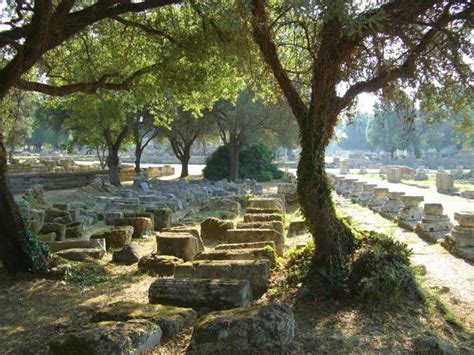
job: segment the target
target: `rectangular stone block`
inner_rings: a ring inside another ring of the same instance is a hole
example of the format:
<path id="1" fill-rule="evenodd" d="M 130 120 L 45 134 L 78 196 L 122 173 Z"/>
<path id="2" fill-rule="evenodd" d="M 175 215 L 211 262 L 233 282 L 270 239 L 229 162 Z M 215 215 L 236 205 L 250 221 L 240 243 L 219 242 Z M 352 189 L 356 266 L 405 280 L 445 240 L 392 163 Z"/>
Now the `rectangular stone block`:
<path id="1" fill-rule="evenodd" d="M 176 265 L 175 270 L 175 278 L 205 278 L 239 280 L 248 280 L 252 287 L 252 293 L 255 297 L 259 297 L 266 292 L 271 274 L 270 266 L 270 262 L 261 260 L 256 261 L 246 260 L 236 260 L 228 261 L 216 260 L 214 261 L 198 261 Z"/>
<path id="2" fill-rule="evenodd" d="M 93 239 L 89 240 L 74 240 L 60 241 L 48 242 L 47 244 L 49 248 L 52 252 L 57 252 L 62 250 L 78 248 L 98 248 L 106 250 L 106 244 L 105 239 Z"/>
<path id="3" fill-rule="evenodd" d="M 264 241 L 262 242 L 238 243 L 224 244 L 220 244 L 215 247 L 215 250 L 234 249 L 259 248 L 262 248 L 266 246 L 270 246 L 271 247 L 275 250 L 276 249 L 274 241 Z"/>
<path id="4" fill-rule="evenodd" d="M 206 308 L 204 309 L 218 310 L 245 307 L 249 306 L 252 299 L 252 290 L 249 280 L 223 279 L 185 278 L 177 278 L 173 279 L 165 278 L 157 278 L 151 285 L 149 289 L 149 302 L 153 304 L 164 304 L 199 309 Z"/>
<path id="5" fill-rule="evenodd" d="M 167 232 L 161 233 L 156 235 L 157 247 L 159 255 L 171 255 L 182 259 L 186 261 L 192 261 L 195 257 L 199 251 L 199 244 L 197 238 L 189 233 L 174 233 Z"/>
<path id="6" fill-rule="evenodd" d="M 201 253 L 196 256 L 195 260 L 266 260 L 270 261 L 273 266 L 275 261 L 274 251 L 267 248 L 248 248 L 246 249 L 230 249 L 212 250 L 206 251 Z"/>
<path id="7" fill-rule="evenodd" d="M 284 245 L 284 239 L 282 234 L 272 229 L 235 229 L 233 230 L 228 230 L 227 233 L 229 243 L 247 243 L 252 242 L 273 241 L 275 244 L 277 254 L 281 256 L 283 255 Z"/>
<path id="8" fill-rule="evenodd" d="M 245 214 L 244 217 L 244 222 L 248 223 L 249 222 L 267 222 L 278 221 L 283 222 L 284 219 L 282 214 L 266 214 L 260 213 L 258 214 Z"/>

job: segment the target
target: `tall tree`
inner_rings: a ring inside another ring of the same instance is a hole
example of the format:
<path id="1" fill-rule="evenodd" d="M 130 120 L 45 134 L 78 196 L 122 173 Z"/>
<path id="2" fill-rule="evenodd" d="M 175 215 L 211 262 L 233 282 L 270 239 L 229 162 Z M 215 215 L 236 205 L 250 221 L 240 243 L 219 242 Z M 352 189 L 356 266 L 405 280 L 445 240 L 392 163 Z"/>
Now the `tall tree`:
<path id="1" fill-rule="evenodd" d="M 355 249 L 355 238 L 337 217 L 331 198 L 331 191 L 325 170 L 325 150 L 333 135 L 339 114 L 350 107 L 359 93 L 384 91 L 387 95 L 392 87 L 416 84 L 419 90 L 435 90 L 434 81 L 441 87 L 460 81 L 466 86 L 472 81 L 472 73 L 463 58 L 470 55 L 471 45 L 468 39 L 470 35 L 473 5 L 465 1 L 419 0 L 372 1 L 363 3 L 352 1 L 328 1 L 270 2 L 263 0 L 252 0 L 251 11 L 252 34 L 264 59 L 291 107 L 300 129 L 302 151 L 298 167 L 298 191 L 301 207 L 317 246 L 314 262 L 317 269 L 321 268 L 337 270 L 346 267 L 348 259 Z"/>

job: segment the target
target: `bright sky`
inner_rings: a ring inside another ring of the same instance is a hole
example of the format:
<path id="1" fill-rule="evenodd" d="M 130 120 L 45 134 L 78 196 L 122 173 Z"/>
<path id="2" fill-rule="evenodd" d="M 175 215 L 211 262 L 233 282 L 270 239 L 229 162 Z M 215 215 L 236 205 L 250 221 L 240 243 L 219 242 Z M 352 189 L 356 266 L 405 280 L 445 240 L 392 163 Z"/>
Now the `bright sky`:
<path id="1" fill-rule="evenodd" d="M 363 93 L 357 96 L 357 104 L 356 106 L 358 111 L 364 112 L 367 113 L 372 113 L 373 111 L 373 107 L 377 99 L 375 95 L 371 94 Z"/>

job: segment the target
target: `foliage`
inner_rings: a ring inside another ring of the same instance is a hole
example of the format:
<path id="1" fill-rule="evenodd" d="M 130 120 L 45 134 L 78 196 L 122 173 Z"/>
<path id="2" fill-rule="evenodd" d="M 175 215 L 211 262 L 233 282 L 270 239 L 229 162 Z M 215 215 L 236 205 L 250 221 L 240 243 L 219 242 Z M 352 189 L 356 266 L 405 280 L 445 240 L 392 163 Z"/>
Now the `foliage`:
<path id="1" fill-rule="evenodd" d="M 339 145 L 342 149 L 349 150 L 363 150 L 365 151 L 372 150 L 372 146 L 367 139 L 367 128 L 369 120 L 369 115 L 359 112 L 354 115 L 354 118 L 344 124 L 343 129 L 342 136 L 339 140 Z"/>
<path id="2" fill-rule="evenodd" d="M 356 253 L 353 261 L 351 265 L 351 271 L 349 279 L 349 286 L 352 292 L 359 295 L 365 299 L 375 301 L 386 301 L 391 302 L 398 301 L 403 296 L 416 294 L 417 287 L 413 272 L 410 267 L 410 256 L 413 254 L 406 244 L 398 242 L 387 236 L 376 232 L 368 232 L 363 237 L 361 241 L 361 247 Z"/>
<path id="3" fill-rule="evenodd" d="M 258 145 L 254 145 L 241 151 L 239 156 L 240 166 L 240 170 L 239 177 L 242 179 L 254 179 L 258 181 L 268 181 L 274 179 L 279 179 L 283 177 L 283 172 L 279 170 L 272 162 L 272 155 L 268 148 L 260 144 Z M 230 163 L 230 159 L 229 148 L 226 146 L 220 146 L 206 161 L 206 166 L 203 171 L 204 177 L 210 180 L 217 180 L 228 179 L 230 175 L 229 165 Z"/>
<path id="4" fill-rule="evenodd" d="M 258 181 L 267 181 L 275 179 L 280 179 L 283 177 L 284 173 L 278 169 L 276 165 L 272 164 L 272 152 L 262 144 L 258 144 L 241 151 L 239 159 L 240 161 L 240 169 L 239 174 L 241 179 L 254 179 Z"/>

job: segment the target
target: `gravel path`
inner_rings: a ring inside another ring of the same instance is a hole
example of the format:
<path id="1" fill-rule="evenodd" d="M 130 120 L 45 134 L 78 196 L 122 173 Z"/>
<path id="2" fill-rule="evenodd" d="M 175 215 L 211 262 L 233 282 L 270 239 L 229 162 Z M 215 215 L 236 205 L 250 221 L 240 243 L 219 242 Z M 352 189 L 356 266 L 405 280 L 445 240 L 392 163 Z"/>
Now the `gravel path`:
<path id="1" fill-rule="evenodd" d="M 333 195 L 338 209 L 341 214 L 351 216 L 354 221 L 363 229 L 380 231 L 390 235 L 397 240 L 407 243 L 413 250 L 412 262 L 416 265 L 423 265 L 426 269 L 426 280 L 429 286 L 437 291 L 442 299 L 449 303 L 451 310 L 473 330 L 474 324 L 474 265 L 451 254 L 439 244 L 428 243 L 412 232 L 405 231 L 394 223 L 373 212 L 369 209 L 353 203 L 344 197 Z"/>

